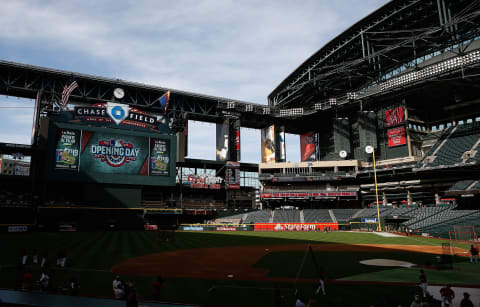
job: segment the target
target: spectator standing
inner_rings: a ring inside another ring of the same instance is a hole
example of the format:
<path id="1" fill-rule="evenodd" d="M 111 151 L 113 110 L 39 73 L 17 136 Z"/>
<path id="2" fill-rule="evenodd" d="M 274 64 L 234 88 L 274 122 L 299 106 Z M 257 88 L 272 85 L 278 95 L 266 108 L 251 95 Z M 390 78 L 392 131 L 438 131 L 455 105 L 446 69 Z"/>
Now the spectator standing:
<path id="1" fill-rule="evenodd" d="M 446 286 L 440 289 L 442 307 L 451 306 L 452 306 L 452 302 L 455 296 L 455 294 L 453 290 L 451 289 L 450 285 L 446 285 Z"/>
<path id="2" fill-rule="evenodd" d="M 421 268 L 419 278 L 420 282 L 420 286 L 422 290 L 423 296 L 425 299 L 428 295 L 430 298 L 431 294 L 428 291 L 428 287 L 427 278 L 424 270 L 422 269 Z"/>
<path id="3" fill-rule="evenodd" d="M 474 307 L 473 303 L 472 302 L 469 298 L 470 297 L 469 293 L 465 292 L 463 295 L 464 297 L 461 302 L 460 307 Z"/>

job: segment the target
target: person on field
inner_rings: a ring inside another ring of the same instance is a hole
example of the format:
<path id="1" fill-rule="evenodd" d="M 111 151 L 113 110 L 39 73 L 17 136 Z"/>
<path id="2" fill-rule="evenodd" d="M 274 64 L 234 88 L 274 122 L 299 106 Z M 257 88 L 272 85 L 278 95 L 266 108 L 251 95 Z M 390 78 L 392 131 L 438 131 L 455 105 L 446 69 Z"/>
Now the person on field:
<path id="1" fill-rule="evenodd" d="M 22 265 L 25 265 L 27 262 L 28 258 L 28 254 L 27 249 L 23 249 L 22 254 Z"/>
<path id="2" fill-rule="evenodd" d="M 163 280 L 161 276 L 158 276 L 154 282 L 153 283 L 153 297 L 155 300 L 159 300 L 160 298 L 161 290 L 163 286 Z"/>
<path id="3" fill-rule="evenodd" d="M 124 296 L 125 292 L 123 286 L 123 284 L 120 278 L 121 277 L 117 275 L 113 282 L 112 283 L 112 288 L 114 296 L 117 299 L 122 299 Z"/>
<path id="4" fill-rule="evenodd" d="M 474 307 L 473 303 L 472 302 L 469 298 L 470 297 L 469 293 L 465 292 L 463 295 L 464 297 L 461 302 L 460 305 L 460 307 Z"/>
<path id="5" fill-rule="evenodd" d="M 319 276 L 319 283 L 316 291 L 315 294 L 318 295 L 320 294 L 320 290 L 324 296 L 326 295 L 325 286 L 325 277 L 322 271 L 320 271 Z"/>
<path id="6" fill-rule="evenodd" d="M 79 282 L 78 282 L 77 278 L 73 277 L 70 279 L 69 288 L 69 294 L 73 296 L 77 296 L 79 292 L 80 286 Z"/>
<path id="7" fill-rule="evenodd" d="M 32 274 L 29 270 L 25 270 L 23 275 L 22 282 L 22 290 L 31 290 L 32 286 L 32 282 L 33 276 Z"/>
<path id="8" fill-rule="evenodd" d="M 39 279 L 40 285 L 43 291 L 47 291 L 49 287 L 50 277 L 46 271 L 44 271 L 41 276 L 40 281 Z"/>
<path id="9" fill-rule="evenodd" d="M 424 270 L 422 269 L 421 268 L 419 278 L 420 282 L 420 286 L 422 290 L 422 293 L 424 298 L 428 296 L 430 297 L 431 295 L 428 291 L 428 287 L 427 278 Z"/>
<path id="10" fill-rule="evenodd" d="M 136 288 L 134 286 L 132 282 L 128 282 L 127 285 L 126 294 L 125 299 L 126 297 L 126 306 L 129 307 L 138 307 L 138 301 Z"/>
<path id="11" fill-rule="evenodd" d="M 46 250 L 44 250 L 41 256 L 41 260 L 40 267 L 43 268 L 45 267 L 47 258 L 48 256 L 48 251 Z"/>
<path id="12" fill-rule="evenodd" d="M 411 304 L 410 307 L 423 307 L 423 304 L 422 304 L 420 295 L 415 295 L 414 300 Z"/>
<path id="13" fill-rule="evenodd" d="M 442 307 L 451 306 L 452 306 L 452 302 L 455 296 L 455 294 L 453 290 L 451 289 L 450 285 L 446 285 L 446 286 L 440 289 Z"/>
<path id="14" fill-rule="evenodd" d="M 306 307 L 305 303 L 303 301 L 303 297 L 299 296 L 298 295 L 296 302 L 295 307 Z"/>
<path id="15" fill-rule="evenodd" d="M 32 260 L 33 264 L 38 264 L 38 250 L 36 249 L 34 249 L 33 252 Z"/>
<path id="16" fill-rule="evenodd" d="M 478 251 L 478 246 L 471 245 L 470 252 L 470 262 L 473 263 L 473 262 L 477 263 L 478 259 L 479 249 Z"/>

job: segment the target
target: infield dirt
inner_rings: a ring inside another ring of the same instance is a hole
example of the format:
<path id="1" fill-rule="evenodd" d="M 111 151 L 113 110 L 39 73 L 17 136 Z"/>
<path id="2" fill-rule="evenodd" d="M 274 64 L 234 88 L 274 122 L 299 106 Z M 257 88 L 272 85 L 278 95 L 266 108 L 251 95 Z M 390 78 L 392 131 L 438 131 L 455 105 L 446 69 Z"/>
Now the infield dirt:
<path id="1" fill-rule="evenodd" d="M 238 280 L 279 281 L 291 281 L 291 278 L 274 278 L 268 277 L 268 270 L 254 267 L 255 263 L 268 253 L 284 251 L 303 251 L 307 250 L 307 245 L 296 244 L 294 245 L 278 245 L 244 246 L 213 248 L 203 248 L 173 251 L 146 255 L 129 259 L 112 267 L 111 271 L 117 274 L 144 276 L 158 276 L 182 278 L 191 278 L 225 280 L 233 279 Z M 413 245 L 390 245 L 356 244 L 352 245 L 342 244 L 311 244 L 313 251 L 378 252 L 406 251 L 419 253 L 442 254 L 442 246 Z M 455 247 L 455 255 L 466 251 Z"/>

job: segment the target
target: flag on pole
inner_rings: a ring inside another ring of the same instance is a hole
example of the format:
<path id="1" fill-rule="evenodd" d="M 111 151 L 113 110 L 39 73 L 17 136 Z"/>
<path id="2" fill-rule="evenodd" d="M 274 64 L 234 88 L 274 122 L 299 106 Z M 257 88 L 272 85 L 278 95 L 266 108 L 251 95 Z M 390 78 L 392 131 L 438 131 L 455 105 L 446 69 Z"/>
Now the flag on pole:
<path id="1" fill-rule="evenodd" d="M 78 83 L 72 77 L 72 79 L 68 81 L 64 88 L 62 93 L 61 104 L 64 109 L 67 106 L 69 99 L 70 96 L 74 89 L 75 89 L 78 87 Z"/>
<path id="2" fill-rule="evenodd" d="M 168 91 L 163 95 L 161 96 L 159 100 L 160 104 L 164 109 L 164 114 L 166 114 L 169 103 L 170 95 L 170 91 Z"/>

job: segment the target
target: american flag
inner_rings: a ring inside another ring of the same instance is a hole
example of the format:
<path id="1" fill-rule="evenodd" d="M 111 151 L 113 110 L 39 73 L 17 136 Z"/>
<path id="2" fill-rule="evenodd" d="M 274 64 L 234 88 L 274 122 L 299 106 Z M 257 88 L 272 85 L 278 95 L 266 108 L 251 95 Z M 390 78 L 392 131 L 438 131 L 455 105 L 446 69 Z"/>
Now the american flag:
<path id="1" fill-rule="evenodd" d="M 63 107 L 66 107 L 68 103 L 69 99 L 70 96 L 74 89 L 78 88 L 78 84 L 75 80 L 71 79 L 65 86 L 62 93 L 61 103 Z"/>

